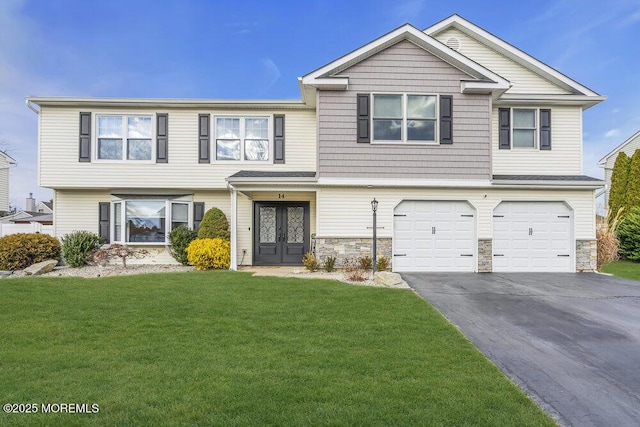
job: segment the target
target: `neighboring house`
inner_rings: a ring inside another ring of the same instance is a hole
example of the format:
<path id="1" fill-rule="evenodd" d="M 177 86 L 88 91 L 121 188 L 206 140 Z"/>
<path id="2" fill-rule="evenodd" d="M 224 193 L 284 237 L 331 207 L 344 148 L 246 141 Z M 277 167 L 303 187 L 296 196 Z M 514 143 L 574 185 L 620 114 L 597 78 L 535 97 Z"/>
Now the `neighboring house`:
<path id="1" fill-rule="evenodd" d="M 34 210 L 39 213 L 52 214 L 53 214 L 53 204 L 51 201 L 47 202 L 42 201 L 35 205 Z"/>
<path id="2" fill-rule="evenodd" d="M 300 265 L 303 254 L 314 247 L 318 257 L 335 256 L 339 259 L 372 254 L 372 199 L 378 200 L 378 252 L 391 258 L 394 271 L 570 271 L 595 269 L 596 252 L 594 191 L 604 182 L 582 175 L 582 113 L 605 98 L 455 14 L 423 31 L 406 24 L 300 78 L 301 101 L 257 101 L 28 97 L 28 103 L 39 106 L 39 184 L 54 190 L 55 235 L 60 236 L 78 228 L 99 232 L 110 241 L 150 247 L 167 244 L 168 231 L 181 224 L 197 228 L 205 210 L 219 206 L 228 216 L 231 227 L 232 270 L 239 265 Z"/>
<path id="3" fill-rule="evenodd" d="M 9 187 L 10 167 L 17 164 L 16 160 L 3 151 L 0 151 L 0 212 L 5 214 L 10 211 L 9 202 Z"/>
<path id="4" fill-rule="evenodd" d="M 604 168 L 605 183 L 604 196 L 604 207 L 605 211 L 608 211 L 609 194 L 613 169 L 617 157 L 619 153 L 623 152 L 630 157 L 633 155 L 636 150 L 640 149 L 640 130 L 633 135 L 617 147 L 611 151 L 601 159 L 598 164 L 600 167 Z"/>

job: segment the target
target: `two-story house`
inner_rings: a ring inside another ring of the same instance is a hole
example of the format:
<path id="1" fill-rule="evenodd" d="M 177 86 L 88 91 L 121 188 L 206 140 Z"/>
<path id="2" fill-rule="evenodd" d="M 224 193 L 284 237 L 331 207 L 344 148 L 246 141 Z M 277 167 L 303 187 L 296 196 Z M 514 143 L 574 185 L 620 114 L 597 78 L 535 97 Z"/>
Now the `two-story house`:
<path id="1" fill-rule="evenodd" d="M 595 191 L 603 182 L 582 174 L 582 112 L 605 98 L 455 14 L 423 31 L 406 24 L 300 78 L 301 101 L 242 101 L 166 99 L 105 99 L 29 97 L 28 102 L 39 106 L 39 184 L 54 190 L 55 235 L 60 236 L 78 228 L 100 232 L 107 240 L 133 245 L 164 246 L 170 230 L 179 225 L 197 227 L 205 210 L 216 206 L 228 214 L 231 226 L 232 265 L 299 265 L 303 254 L 314 246 L 318 257 L 335 256 L 340 260 L 372 253 L 372 199 L 377 199 L 378 251 L 392 259 L 394 271 L 561 271 L 592 270 L 595 265 Z"/>

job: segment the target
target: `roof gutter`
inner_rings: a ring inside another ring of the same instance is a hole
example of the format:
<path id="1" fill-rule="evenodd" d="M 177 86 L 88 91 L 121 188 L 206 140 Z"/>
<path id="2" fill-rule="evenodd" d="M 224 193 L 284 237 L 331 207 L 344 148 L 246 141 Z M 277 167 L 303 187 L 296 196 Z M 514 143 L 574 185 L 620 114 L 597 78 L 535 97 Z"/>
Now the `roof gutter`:
<path id="1" fill-rule="evenodd" d="M 33 103 L 32 102 L 29 98 L 26 98 L 25 101 L 28 108 L 38 115 L 40 114 L 40 110 L 35 108 Z"/>

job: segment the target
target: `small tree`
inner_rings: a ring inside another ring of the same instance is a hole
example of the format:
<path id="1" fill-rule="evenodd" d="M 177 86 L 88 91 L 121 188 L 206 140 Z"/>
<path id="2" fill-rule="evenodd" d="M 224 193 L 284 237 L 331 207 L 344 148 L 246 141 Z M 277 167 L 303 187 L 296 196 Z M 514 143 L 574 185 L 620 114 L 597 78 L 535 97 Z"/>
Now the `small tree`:
<path id="1" fill-rule="evenodd" d="M 621 151 L 616 158 L 612 172 L 611 183 L 611 187 L 609 193 L 609 220 L 611 221 L 626 204 L 626 195 L 629 172 L 629 168 L 631 160 L 627 154 Z"/>
<path id="2" fill-rule="evenodd" d="M 225 240 L 229 240 L 230 238 L 229 224 L 225 214 L 218 208 L 210 208 L 205 214 L 200 224 L 200 227 L 198 233 L 198 238 L 202 239 L 207 238 L 212 238 L 210 239 L 219 238 Z"/>
<path id="3" fill-rule="evenodd" d="M 619 254 L 626 259 L 634 261 L 640 261 L 640 207 L 631 209 L 617 227 L 617 233 L 619 240 Z"/>
<path id="4" fill-rule="evenodd" d="M 629 164 L 625 200 L 625 208 L 623 212 L 624 217 L 624 212 L 628 212 L 636 207 L 640 207 L 640 150 L 636 150 L 632 156 Z"/>
<path id="5" fill-rule="evenodd" d="M 186 249 L 193 240 L 197 238 L 197 232 L 185 226 L 179 226 L 170 232 L 169 237 L 171 248 L 171 254 L 177 261 L 184 265 L 188 265 L 188 257 L 186 251 Z"/>

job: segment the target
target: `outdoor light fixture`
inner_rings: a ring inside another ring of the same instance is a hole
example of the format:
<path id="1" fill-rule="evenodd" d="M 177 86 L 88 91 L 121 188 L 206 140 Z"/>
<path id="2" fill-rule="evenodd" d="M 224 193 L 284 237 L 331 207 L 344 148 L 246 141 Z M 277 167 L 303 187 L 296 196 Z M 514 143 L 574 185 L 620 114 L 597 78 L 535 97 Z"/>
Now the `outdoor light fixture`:
<path id="1" fill-rule="evenodd" d="M 376 214 L 378 206 L 378 202 L 375 198 L 371 201 L 371 205 L 373 214 L 373 238 L 372 249 L 373 253 L 372 260 L 372 269 L 374 274 L 376 272 L 377 264 L 377 237 Z"/>

